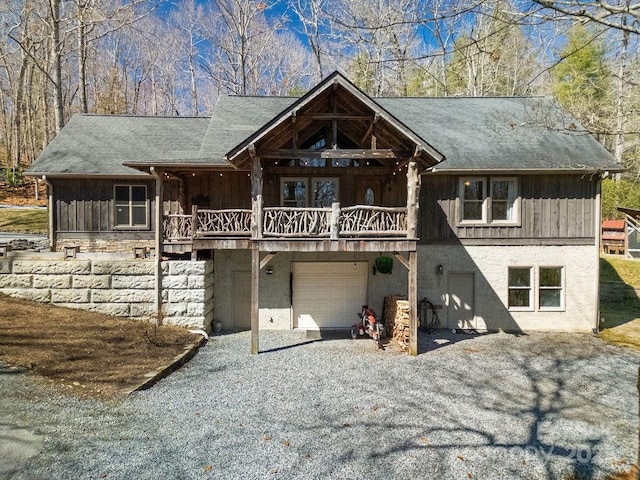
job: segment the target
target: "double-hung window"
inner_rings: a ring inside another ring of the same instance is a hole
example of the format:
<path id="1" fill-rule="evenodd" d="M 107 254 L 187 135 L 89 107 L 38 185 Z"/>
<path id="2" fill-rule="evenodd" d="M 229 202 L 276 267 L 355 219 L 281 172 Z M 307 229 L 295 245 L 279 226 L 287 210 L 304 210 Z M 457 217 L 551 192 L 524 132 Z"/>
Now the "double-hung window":
<path id="1" fill-rule="evenodd" d="M 467 177 L 460 179 L 459 186 L 460 212 L 460 223 L 465 224 L 496 225 L 505 224 L 512 225 L 519 223 L 518 183 L 516 177 Z"/>
<path id="2" fill-rule="evenodd" d="M 149 206 L 147 196 L 147 187 L 144 185 L 115 185 L 114 189 L 115 207 L 115 228 L 126 228 L 139 229 L 148 228 L 149 224 Z"/>
<path id="3" fill-rule="evenodd" d="M 508 272 L 508 308 L 515 310 L 529 310 L 533 308 L 532 281 L 533 267 L 509 267 Z"/>
<path id="4" fill-rule="evenodd" d="M 564 308 L 563 285 L 563 268 L 559 267 L 539 267 L 538 294 L 539 310 L 560 310 Z"/>
<path id="5" fill-rule="evenodd" d="M 564 268 L 553 266 L 541 266 L 537 268 L 517 266 L 508 268 L 508 306 L 510 310 L 533 310 L 536 304 L 539 311 L 564 310 Z"/>

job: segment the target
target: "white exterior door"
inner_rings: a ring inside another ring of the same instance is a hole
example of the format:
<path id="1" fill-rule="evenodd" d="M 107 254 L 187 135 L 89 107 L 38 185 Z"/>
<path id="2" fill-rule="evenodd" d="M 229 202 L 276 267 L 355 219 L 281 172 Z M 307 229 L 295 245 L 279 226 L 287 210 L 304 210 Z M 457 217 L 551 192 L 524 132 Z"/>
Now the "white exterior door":
<path id="1" fill-rule="evenodd" d="M 449 292 L 448 305 L 448 328 L 454 329 L 472 329 L 476 328 L 474 305 L 474 273 L 460 272 L 450 272 L 448 279 Z"/>
<path id="2" fill-rule="evenodd" d="M 361 306 L 366 303 L 367 293 L 368 262 L 296 262 L 292 264 L 293 278 L 293 328 L 308 329 L 345 329 L 357 323 Z"/>

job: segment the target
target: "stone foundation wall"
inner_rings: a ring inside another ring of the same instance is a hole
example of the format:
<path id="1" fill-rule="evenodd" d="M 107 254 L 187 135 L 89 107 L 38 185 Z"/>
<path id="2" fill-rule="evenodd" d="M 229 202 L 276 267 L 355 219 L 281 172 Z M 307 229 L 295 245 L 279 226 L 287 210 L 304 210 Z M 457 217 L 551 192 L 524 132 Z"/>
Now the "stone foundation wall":
<path id="1" fill-rule="evenodd" d="M 0 293 L 43 303 L 50 303 L 63 307 L 84 309 L 116 316 L 147 319 L 156 317 L 155 262 L 151 260 L 88 258 L 79 258 L 66 260 L 42 258 L 21 259 L 20 256 L 13 255 L 0 261 Z M 213 313 L 213 261 L 165 261 L 161 263 L 162 279 L 162 303 L 163 323 L 210 330 Z"/>
<path id="2" fill-rule="evenodd" d="M 154 248 L 155 244 L 154 240 L 130 240 L 124 239 L 120 240 L 88 239 L 59 239 L 56 241 L 55 250 L 60 253 L 67 247 L 79 247 L 79 252 L 86 253 L 118 253 L 133 254 L 133 249 L 137 247 L 145 247 L 148 249 Z"/>

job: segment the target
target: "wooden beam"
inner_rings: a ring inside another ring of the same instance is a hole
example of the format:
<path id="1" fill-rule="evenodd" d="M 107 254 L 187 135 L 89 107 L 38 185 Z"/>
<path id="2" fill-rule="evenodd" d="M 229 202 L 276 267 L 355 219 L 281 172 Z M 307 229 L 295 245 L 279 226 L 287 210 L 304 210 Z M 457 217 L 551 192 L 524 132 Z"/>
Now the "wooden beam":
<path id="1" fill-rule="evenodd" d="M 292 147 L 294 150 L 298 149 L 298 126 L 296 122 L 296 111 L 294 111 L 291 118 L 292 122 Z"/>
<path id="2" fill-rule="evenodd" d="M 321 114 L 299 115 L 298 114 L 298 118 L 308 120 L 321 120 L 325 121 L 332 120 L 374 120 L 376 116 L 372 115 L 365 115 L 361 114 L 359 115 L 339 113 L 319 113 Z"/>
<path id="3" fill-rule="evenodd" d="M 266 255 L 264 259 L 260 262 L 260 269 L 264 268 L 277 254 L 279 252 L 270 252 L 270 253 Z"/>
<path id="4" fill-rule="evenodd" d="M 420 184 L 420 177 L 416 160 L 412 160 L 409 161 L 407 173 L 407 238 L 412 239 L 417 237 L 417 230 Z"/>
<path id="5" fill-rule="evenodd" d="M 263 183 L 261 162 L 259 157 L 254 155 L 252 158 L 251 185 L 252 207 L 252 218 L 251 231 L 253 239 L 260 239 L 262 236 L 262 197 Z"/>
<path id="6" fill-rule="evenodd" d="M 260 264 L 260 253 L 258 245 L 254 245 L 252 248 L 252 264 L 251 287 L 251 354 L 259 354 L 259 286 Z"/>
<path id="7" fill-rule="evenodd" d="M 155 266 L 154 285 L 155 292 L 154 299 L 154 305 L 156 312 L 156 325 L 163 325 L 162 298 L 162 270 L 161 266 L 163 242 L 163 177 L 163 171 L 151 166 L 151 172 L 155 177 L 155 249 L 154 268 Z"/>
<path id="8" fill-rule="evenodd" d="M 287 159 L 310 158 L 342 158 L 365 159 L 405 159 L 411 155 L 411 151 L 384 149 L 327 149 L 322 151 L 306 149 L 279 149 L 275 150 L 262 150 L 258 152 L 260 158 L 265 159 Z"/>
<path id="9" fill-rule="evenodd" d="M 409 262 L 404 256 L 397 252 L 393 252 L 394 257 L 408 270 L 410 269 L 410 264 Z"/>
<path id="10" fill-rule="evenodd" d="M 418 353 L 418 336 L 417 299 L 417 252 L 413 251 L 409 253 L 408 289 L 409 314 L 410 318 L 409 354 L 415 357 Z"/>

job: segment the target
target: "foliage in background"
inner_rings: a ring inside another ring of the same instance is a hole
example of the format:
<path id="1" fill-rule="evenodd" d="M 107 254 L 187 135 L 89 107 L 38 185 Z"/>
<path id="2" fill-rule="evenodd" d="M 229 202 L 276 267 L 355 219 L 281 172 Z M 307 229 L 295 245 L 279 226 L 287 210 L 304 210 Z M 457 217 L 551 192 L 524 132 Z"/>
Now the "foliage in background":
<path id="1" fill-rule="evenodd" d="M 0 231 L 5 232 L 31 233 L 42 234 L 46 234 L 48 230 L 48 215 L 46 209 L 28 209 L 0 208 Z"/>
<path id="2" fill-rule="evenodd" d="M 602 219 L 621 219 L 625 217 L 622 213 L 617 211 L 617 207 L 622 207 L 640 209 L 640 183 L 623 180 L 616 182 L 610 179 L 605 179 L 602 183 Z"/>
<path id="3" fill-rule="evenodd" d="M 6 167 L 27 167 L 62 125 L 76 113 L 123 113 L 139 115 L 210 115 L 220 94 L 275 95 L 303 92 L 337 68 L 372 95 L 396 96 L 417 95 L 556 95 L 567 109 L 592 131 L 605 146 L 630 168 L 629 178 L 640 179 L 640 32 L 636 10 L 603 12 L 603 3 L 568 0 L 561 2 L 439 0 L 420 2 L 413 0 L 215 0 L 100 0 L 4 0 L 0 7 L 0 150 L 0 158 Z M 554 15 L 551 7 L 573 6 L 569 15 Z M 628 37 L 620 35 L 628 25 Z"/>
<path id="4" fill-rule="evenodd" d="M 606 282 L 622 282 L 636 288 L 640 288 L 640 261 L 636 260 L 610 256 L 600 257 L 600 280 Z"/>

